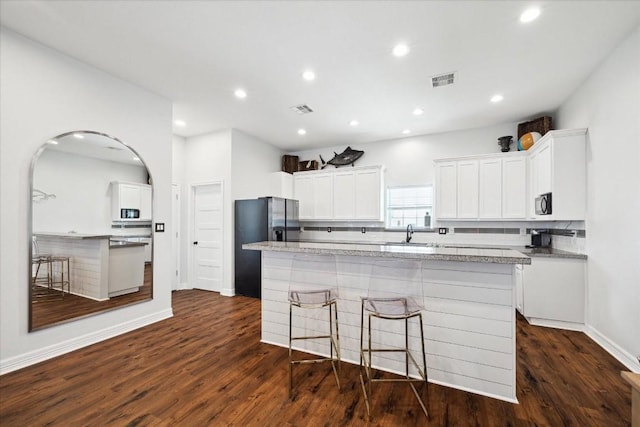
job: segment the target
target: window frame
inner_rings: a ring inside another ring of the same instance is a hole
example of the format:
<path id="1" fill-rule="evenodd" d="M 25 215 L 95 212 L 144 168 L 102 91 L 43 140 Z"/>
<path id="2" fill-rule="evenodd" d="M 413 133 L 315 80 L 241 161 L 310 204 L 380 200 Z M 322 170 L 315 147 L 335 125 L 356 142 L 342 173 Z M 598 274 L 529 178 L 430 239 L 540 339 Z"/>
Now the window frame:
<path id="1" fill-rule="evenodd" d="M 432 229 L 433 225 L 435 208 L 435 186 L 432 182 L 425 184 L 409 185 L 387 186 L 385 190 L 384 217 L 385 229 L 390 230 L 405 230 L 407 225 L 395 226 L 391 224 L 391 213 L 393 210 L 420 209 L 425 209 L 431 213 L 431 222 L 430 227 L 425 227 L 424 222 L 416 221 L 416 223 L 412 223 L 415 230 L 427 230 Z M 390 191 L 405 189 L 413 189 L 417 189 L 421 188 L 430 189 L 431 193 L 431 205 L 414 205 L 392 208 L 390 205 Z"/>

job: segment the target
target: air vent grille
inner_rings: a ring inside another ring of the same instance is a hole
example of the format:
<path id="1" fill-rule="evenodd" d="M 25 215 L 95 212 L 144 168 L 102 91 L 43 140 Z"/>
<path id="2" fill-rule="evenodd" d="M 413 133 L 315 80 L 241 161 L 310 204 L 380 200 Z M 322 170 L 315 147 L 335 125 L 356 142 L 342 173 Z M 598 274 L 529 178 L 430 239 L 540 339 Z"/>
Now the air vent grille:
<path id="1" fill-rule="evenodd" d="M 448 73 L 444 74 L 433 76 L 431 78 L 432 87 L 434 88 L 451 85 L 454 84 L 455 77 L 455 73 Z"/>
<path id="2" fill-rule="evenodd" d="M 306 114 L 313 112 L 313 111 L 308 105 L 303 104 L 299 105 L 290 107 L 291 110 L 301 115 Z"/>

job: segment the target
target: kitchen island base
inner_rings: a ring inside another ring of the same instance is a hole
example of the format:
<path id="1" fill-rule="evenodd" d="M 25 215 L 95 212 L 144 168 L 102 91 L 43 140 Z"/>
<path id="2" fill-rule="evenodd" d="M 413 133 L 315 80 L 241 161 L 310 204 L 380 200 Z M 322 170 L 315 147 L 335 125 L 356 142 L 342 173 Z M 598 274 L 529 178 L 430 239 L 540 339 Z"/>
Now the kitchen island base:
<path id="1" fill-rule="evenodd" d="M 421 259 L 421 269 L 424 309 L 423 320 L 428 376 L 430 382 L 516 403 L 515 384 L 515 287 L 514 264 L 508 263 L 459 262 Z M 385 279 L 386 287 L 400 293 L 407 280 L 417 280 L 415 272 L 407 271 L 404 260 L 386 257 L 310 254 L 304 255 L 312 258 L 336 256 L 336 273 L 321 271 L 306 271 L 310 278 L 329 274 L 337 274 L 341 361 L 359 364 L 359 354 L 361 297 L 367 296 L 374 266 L 383 262 L 393 270 Z M 262 342 L 288 347 L 289 318 L 287 297 L 294 253 L 262 250 Z M 328 322 L 322 312 L 304 309 L 302 313 L 294 313 L 293 335 L 312 335 L 328 328 Z M 374 324 L 372 332 L 373 346 L 404 345 L 404 324 L 379 331 Z M 399 354 L 388 353 L 374 359 L 374 368 L 403 375 L 405 367 L 404 357 Z M 326 343 L 310 341 L 298 344 L 295 348 L 309 353 L 326 356 Z M 418 326 L 413 324 L 409 331 L 411 351 L 419 351 L 420 337 Z"/>

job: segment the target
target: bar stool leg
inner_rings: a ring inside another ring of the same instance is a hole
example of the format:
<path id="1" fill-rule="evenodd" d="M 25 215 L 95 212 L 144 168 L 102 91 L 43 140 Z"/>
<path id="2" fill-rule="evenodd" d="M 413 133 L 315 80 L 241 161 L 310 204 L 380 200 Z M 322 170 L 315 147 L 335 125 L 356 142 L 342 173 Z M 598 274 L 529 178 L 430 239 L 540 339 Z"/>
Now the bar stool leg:
<path id="1" fill-rule="evenodd" d="M 339 391 L 341 391 L 340 381 L 341 367 L 341 363 L 339 341 L 338 319 L 337 308 L 337 304 L 338 303 L 334 302 L 329 305 L 330 332 L 331 362 L 334 373 L 338 387 Z M 336 337 L 335 343 L 333 337 L 333 327 L 332 323 L 335 323 Z M 335 346 L 336 358 L 334 362 L 333 352 Z M 337 368 L 336 370 L 335 361 L 337 361 Z M 334 306 L 332 311 L 332 305 Z"/>
<path id="2" fill-rule="evenodd" d="M 366 360 L 364 360 L 364 354 L 365 348 L 363 347 L 364 341 L 364 301 L 361 302 L 361 317 L 360 340 L 360 353 L 359 376 L 361 385 L 364 397 L 367 413 L 367 415 L 370 419 L 371 413 L 369 398 L 369 395 L 366 390 L 365 381 L 364 377 L 367 376 L 369 383 L 370 380 L 367 369 Z"/>
<path id="3" fill-rule="evenodd" d="M 293 364 L 292 359 L 292 304 L 289 304 L 289 351 L 288 349 L 289 357 L 289 400 L 292 396 L 292 368 Z"/>

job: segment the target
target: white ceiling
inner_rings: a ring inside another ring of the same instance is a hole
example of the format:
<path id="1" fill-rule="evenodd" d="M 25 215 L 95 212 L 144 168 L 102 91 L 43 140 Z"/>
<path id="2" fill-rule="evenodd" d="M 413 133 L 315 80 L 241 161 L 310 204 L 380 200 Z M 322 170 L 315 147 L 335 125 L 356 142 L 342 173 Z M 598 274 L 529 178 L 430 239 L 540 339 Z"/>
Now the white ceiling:
<path id="1" fill-rule="evenodd" d="M 410 129 L 413 135 L 435 133 L 521 121 L 554 111 L 614 48 L 640 23 L 640 1 L 226 1 L 1 1 L 0 24 L 174 101 L 174 117 L 188 122 L 184 128 L 173 127 L 176 134 L 186 137 L 234 127 L 289 151 L 314 147 L 359 143 L 403 137 L 401 130 Z M 455 71 L 458 79 L 454 86 L 432 89 L 429 76 Z M 520 24 L 519 14 L 535 3 L 543 9 L 539 19 L 529 24 Z M 392 57 L 391 50 L 398 41 L 407 43 L 412 51 L 404 58 Z M 288 108 L 305 103 L 315 111 L 302 117 Z M 300 74 L 309 67 L 318 75 L 314 82 L 303 81 Z M 245 100 L 237 100 L 232 93 L 241 86 L 249 93 Z M 493 104 L 488 101 L 496 93 L 504 94 L 504 102 Z M 416 106 L 426 111 L 422 116 L 411 115 Z M 347 125 L 352 118 L 361 122 L 357 128 Z M 305 137 L 297 134 L 299 127 L 307 130 Z"/>

